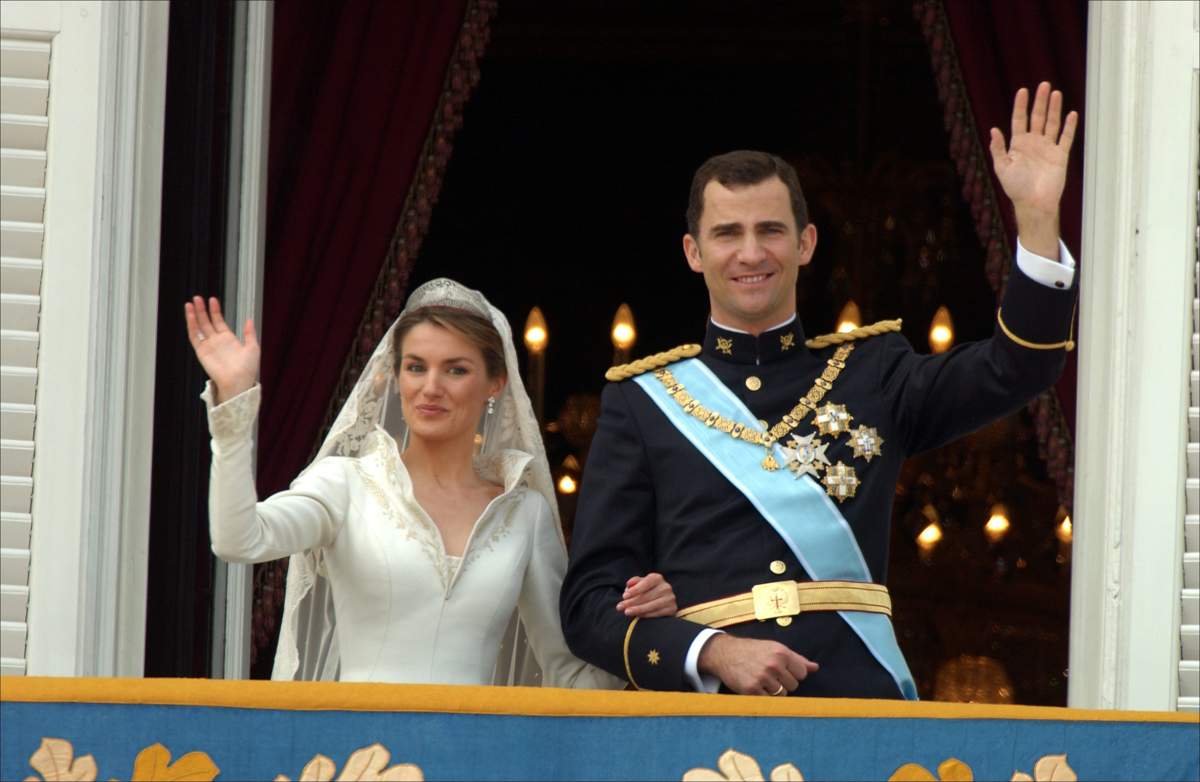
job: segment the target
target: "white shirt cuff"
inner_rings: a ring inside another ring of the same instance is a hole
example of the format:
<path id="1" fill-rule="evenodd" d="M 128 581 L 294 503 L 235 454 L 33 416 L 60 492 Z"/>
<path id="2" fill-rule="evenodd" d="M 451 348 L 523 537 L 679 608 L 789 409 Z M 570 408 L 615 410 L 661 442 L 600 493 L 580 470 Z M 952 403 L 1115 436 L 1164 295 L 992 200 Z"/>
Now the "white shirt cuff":
<path id="1" fill-rule="evenodd" d="M 1044 286 L 1066 290 L 1072 286 L 1075 274 L 1076 263 L 1063 241 L 1059 240 L 1059 253 L 1060 261 L 1055 261 L 1033 253 L 1025 249 L 1018 238 L 1017 242 L 1016 261 L 1019 269 L 1028 277 Z"/>
<path id="2" fill-rule="evenodd" d="M 705 628 L 695 637 L 688 650 L 685 660 L 685 675 L 689 683 L 696 692 L 717 693 L 721 683 L 717 676 L 709 674 L 701 674 L 698 669 L 698 659 L 701 651 L 708 639 L 722 631 L 711 628 Z"/>

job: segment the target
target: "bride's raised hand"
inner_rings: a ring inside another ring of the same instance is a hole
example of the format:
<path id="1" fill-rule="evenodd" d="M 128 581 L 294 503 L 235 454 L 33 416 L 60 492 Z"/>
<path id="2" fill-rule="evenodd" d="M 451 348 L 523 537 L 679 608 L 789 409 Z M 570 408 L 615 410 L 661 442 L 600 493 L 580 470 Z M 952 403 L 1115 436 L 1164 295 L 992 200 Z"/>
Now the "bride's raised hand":
<path id="1" fill-rule="evenodd" d="M 634 616 L 642 618 L 673 616 L 677 610 L 675 594 L 669 582 L 659 573 L 652 572 L 643 576 L 634 576 L 628 580 L 621 600 L 615 607 L 627 616 Z"/>
<path id="2" fill-rule="evenodd" d="M 215 403 L 219 404 L 253 387 L 257 379 L 261 353 L 252 319 L 247 319 L 244 329 L 245 337 L 244 342 L 228 327 L 222 315 L 218 299 L 210 296 L 207 307 L 203 298 L 195 295 L 191 302 L 184 303 L 184 311 L 189 340 L 202 366 L 215 387 L 216 393 Z"/>

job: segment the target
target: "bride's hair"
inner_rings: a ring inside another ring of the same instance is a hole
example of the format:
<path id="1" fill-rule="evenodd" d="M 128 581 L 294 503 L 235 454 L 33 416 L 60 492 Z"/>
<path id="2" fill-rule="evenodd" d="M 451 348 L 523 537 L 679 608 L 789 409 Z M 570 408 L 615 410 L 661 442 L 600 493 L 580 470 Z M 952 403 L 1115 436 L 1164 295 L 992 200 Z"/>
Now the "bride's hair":
<path id="1" fill-rule="evenodd" d="M 459 333 L 481 351 L 488 376 L 494 378 L 506 376 L 503 339 L 489 320 L 468 310 L 442 305 L 430 305 L 415 309 L 403 315 L 397 322 L 393 333 L 392 350 L 393 365 L 398 372 L 401 364 L 403 342 L 408 332 L 419 324 L 426 323 Z"/>

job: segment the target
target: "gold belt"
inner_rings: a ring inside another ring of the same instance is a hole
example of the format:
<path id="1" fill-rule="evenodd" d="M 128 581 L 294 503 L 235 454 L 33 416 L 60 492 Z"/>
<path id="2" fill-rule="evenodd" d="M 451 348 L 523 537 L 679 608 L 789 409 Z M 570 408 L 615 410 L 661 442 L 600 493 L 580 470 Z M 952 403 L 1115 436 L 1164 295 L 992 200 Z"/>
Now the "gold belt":
<path id="1" fill-rule="evenodd" d="M 797 582 L 791 579 L 754 585 L 752 591 L 691 606 L 677 612 L 676 617 L 715 628 L 719 628 L 753 620 L 762 621 L 792 616 L 811 611 L 863 611 L 891 615 L 891 602 L 887 588 L 875 583 L 839 581 Z"/>

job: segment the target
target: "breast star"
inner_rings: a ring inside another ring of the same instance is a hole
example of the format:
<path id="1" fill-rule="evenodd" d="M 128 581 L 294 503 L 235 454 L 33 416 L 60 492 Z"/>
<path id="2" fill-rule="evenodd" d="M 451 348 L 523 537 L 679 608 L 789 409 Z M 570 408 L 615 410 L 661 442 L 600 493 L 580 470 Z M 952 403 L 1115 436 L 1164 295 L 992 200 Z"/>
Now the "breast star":
<path id="1" fill-rule="evenodd" d="M 856 458 L 862 458 L 869 462 L 876 456 L 881 456 L 884 439 L 880 436 L 875 428 L 861 425 L 850 433 L 850 441 L 853 447 L 853 453 Z"/>
<path id="2" fill-rule="evenodd" d="M 816 410 L 814 421 L 821 435 L 832 435 L 836 436 L 849 430 L 853 416 L 849 414 L 844 405 L 828 403 Z"/>
<path id="3" fill-rule="evenodd" d="M 828 468 L 822 482 L 826 488 L 827 494 L 842 503 L 846 500 L 854 497 L 859 486 L 859 481 L 853 467 L 846 465 L 839 461 L 836 465 Z"/>

